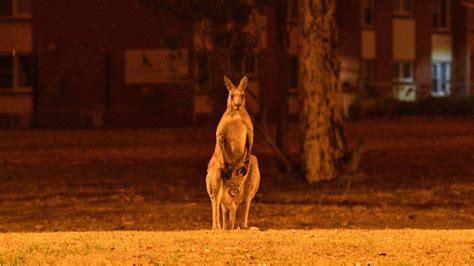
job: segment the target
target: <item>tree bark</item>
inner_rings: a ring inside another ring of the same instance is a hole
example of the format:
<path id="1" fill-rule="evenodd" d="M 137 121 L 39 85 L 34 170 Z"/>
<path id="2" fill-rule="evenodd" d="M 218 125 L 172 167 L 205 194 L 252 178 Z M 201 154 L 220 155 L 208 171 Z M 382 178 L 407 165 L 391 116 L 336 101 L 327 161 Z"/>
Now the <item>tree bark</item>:
<path id="1" fill-rule="evenodd" d="M 301 50 L 299 56 L 299 67 L 300 101 L 301 105 L 300 116 L 300 124 L 302 136 L 302 165 L 307 181 L 313 183 L 324 180 L 329 180 L 337 178 L 343 169 L 343 164 L 349 154 L 346 143 L 343 127 L 343 104 L 342 91 L 339 78 L 340 64 L 336 23 L 334 14 L 336 7 L 336 0 L 299 0 L 299 24 L 301 36 Z"/>

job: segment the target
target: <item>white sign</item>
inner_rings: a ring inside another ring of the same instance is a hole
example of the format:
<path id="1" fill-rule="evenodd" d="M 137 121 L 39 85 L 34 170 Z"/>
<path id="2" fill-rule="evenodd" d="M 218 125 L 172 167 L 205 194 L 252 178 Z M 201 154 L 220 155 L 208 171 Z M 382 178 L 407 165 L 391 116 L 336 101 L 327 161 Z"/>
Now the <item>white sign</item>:
<path id="1" fill-rule="evenodd" d="M 189 62 L 188 51 L 185 49 L 178 49 L 174 50 L 166 49 L 134 49 L 134 50 L 125 50 L 125 82 L 128 84 L 142 84 L 165 83 L 176 83 L 187 82 L 189 79 Z"/>

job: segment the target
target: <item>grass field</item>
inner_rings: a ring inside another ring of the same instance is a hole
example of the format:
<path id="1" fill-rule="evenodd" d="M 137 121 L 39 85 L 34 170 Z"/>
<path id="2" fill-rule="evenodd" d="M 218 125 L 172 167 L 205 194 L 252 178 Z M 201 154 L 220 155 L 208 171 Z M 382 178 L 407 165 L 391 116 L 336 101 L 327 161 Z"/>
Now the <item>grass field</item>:
<path id="1" fill-rule="evenodd" d="M 438 263 L 460 265 L 472 265 L 474 261 L 474 230 L 334 230 L 279 230 L 259 231 L 255 230 L 245 231 L 176 231 L 166 232 L 126 231 L 92 232 L 24 233 L 10 233 L 0 234 L 0 264 L 14 265 L 29 264 L 73 264 L 77 265 L 118 264 L 166 264 L 227 263 L 234 264 L 325 263 L 334 262 L 347 265 L 371 265 L 384 264 L 407 265 L 425 263 L 433 264 Z"/>

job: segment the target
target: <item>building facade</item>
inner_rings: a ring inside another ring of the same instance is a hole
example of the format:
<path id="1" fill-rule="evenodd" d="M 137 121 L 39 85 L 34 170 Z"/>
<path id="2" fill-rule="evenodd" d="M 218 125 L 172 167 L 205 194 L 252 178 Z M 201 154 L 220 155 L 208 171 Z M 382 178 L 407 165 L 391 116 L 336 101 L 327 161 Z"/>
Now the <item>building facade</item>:
<path id="1" fill-rule="evenodd" d="M 206 74 L 213 63 L 197 51 L 195 36 L 178 20 L 163 12 L 158 15 L 149 13 L 137 0 L 104 0 L 98 1 L 60 0 L 0 0 L 0 126 L 81 127 L 132 127 L 193 125 L 202 121 L 213 121 L 221 115 L 210 97 L 199 88 L 206 82 Z M 471 1 L 459 0 L 340 0 L 338 4 L 336 15 L 339 30 L 342 65 L 341 78 L 348 104 L 356 98 L 395 98 L 405 102 L 429 97 L 443 97 L 469 94 L 471 81 L 471 47 L 474 43 L 474 36 L 471 32 Z M 249 89 L 263 100 L 259 102 L 250 97 L 247 104 L 253 113 L 259 113 L 263 107 L 270 113 L 275 113 L 278 107 L 276 91 L 278 79 L 275 15 L 271 9 L 256 18 L 262 40 L 258 50 L 251 54 L 246 54 L 238 66 L 240 73 L 250 77 Z M 294 114 L 298 113 L 297 84 L 298 52 L 297 11 L 295 5 L 289 9 L 288 21 L 290 30 L 290 81 L 289 112 Z"/>
<path id="2" fill-rule="evenodd" d="M 342 58 L 343 65 L 342 76 L 343 82 L 357 86 L 363 90 L 365 94 L 392 97 L 404 101 L 413 101 L 417 99 L 428 97 L 443 97 L 453 95 L 469 95 L 471 79 L 470 71 L 471 43 L 469 2 L 458 0 L 396 0 L 392 1 L 376 0 L 349 0 L 338 2 L 338 20 L 340 31 Z"/>
<path id="3" fill-rule="evenodd" d="M 32 124 L 33 102 L 33 91 L 32 89 L 34 80 L 33 65 L 32 31 L 31 16 L 32 10 L 31 1 L 27 0 L 2 0 L 0 3 L 0 127 L 27 127 Z"/>
<path id="4" fill-rule="evenodd" d="M 33 41 L 34 51 L 38 58 L 38 106 L 37 121 L 40 126 L 53 127 L 80 127 L 165 126 L 190 124 L 192 116 L 193 98 L 189 67 L 190 37 L 182 35 L 184 31 L 179 22 L 170 17 L 150 15 L 136 0 L 114 1 L 41 0 L 34 1 L 33 28 Z M 173 49 L 168 48 L 172 43 Z"/>

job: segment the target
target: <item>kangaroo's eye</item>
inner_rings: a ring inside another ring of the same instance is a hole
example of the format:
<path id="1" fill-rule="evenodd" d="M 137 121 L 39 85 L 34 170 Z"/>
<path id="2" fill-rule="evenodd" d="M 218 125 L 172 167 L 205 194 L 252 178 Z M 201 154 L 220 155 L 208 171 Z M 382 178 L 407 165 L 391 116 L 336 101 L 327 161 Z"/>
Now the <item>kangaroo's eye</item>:
<path id="1" fill-rule="evenodd" d="M 244 99 L 244 96 L 242 95 L 239 97 L 242 99 Z"/>
<path id="2" fill-rule="evenodd" d="M 231 95 L 231 99 L 234 99 L 234 95 Z"/>
<path id="3" fill-rule="evenodd" d="M 245 176 L 247 172 L 247 171 L 246 167 L 243 167 L 238 170 L 238 171 L 241 176 Z"/>

